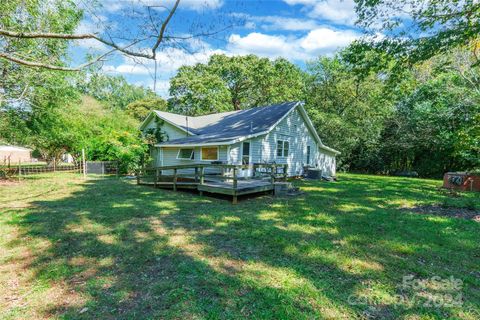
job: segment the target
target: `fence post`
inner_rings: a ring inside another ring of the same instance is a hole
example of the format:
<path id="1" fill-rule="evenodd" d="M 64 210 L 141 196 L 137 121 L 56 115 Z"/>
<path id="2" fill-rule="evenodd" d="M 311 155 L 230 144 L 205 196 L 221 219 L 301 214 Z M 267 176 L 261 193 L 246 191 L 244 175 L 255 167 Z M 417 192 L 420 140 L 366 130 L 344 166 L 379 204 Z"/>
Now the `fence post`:
<path id="1" fill-rule="evenodd" d="M 20 182 L 21 176 L 21 159 L 19 159 L 18 170 L 18 179 Z"/>
<path id="2" fill-rule="evenodd" d="M 85 149 L 82 149 L 82 162 L 83 176 L 85 180 L 86 178 L 86 168 L 85 153 Z"/>
<path id="3" fill-rule="evenodd" d="M 56 170 L 56 159 L 57 158 L 53 157 L 53 171 L 55 174 Z"/>
<path id="4" fill-rule="evenodd" d="M 155 169 L 154 187 L 157 187 L 157 185 L 159 174 L 159 169 Z"/>
<path id="5" fill-rule="evenodd" d="M 273 186 L 275 182 L 275 178 L 276 166 L 274 163 L 271 168 L 271 183 L 273 188 Z"/>
<path id="6" fill-rule="evenodd" d="M 283 169 L 284 171 L 284 180 L 287 181 L 288 175 L 288 164 L 285 164 Z"/>

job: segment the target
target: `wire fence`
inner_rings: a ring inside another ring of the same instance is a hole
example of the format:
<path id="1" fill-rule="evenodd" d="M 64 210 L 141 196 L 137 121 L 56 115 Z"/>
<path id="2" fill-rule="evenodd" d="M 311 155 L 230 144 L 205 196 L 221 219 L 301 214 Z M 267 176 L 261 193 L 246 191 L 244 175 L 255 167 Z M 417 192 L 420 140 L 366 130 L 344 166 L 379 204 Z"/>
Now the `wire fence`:
<path id="1" fill-rule="evenodd" d="M 84 168 L 83 163 L 69 164 L 71 163 L 49 164 L 51 165 L 43 164 L 23 164 L 19 163 L 18 165 L 8 164 L 0 165 L 0 179 L 20 177 L 29 175 L 50 173 L 59 172 L 69 172 L 83 174 L 93 174 L 108 175 L 112 174 L 119 175 L 119 166 L 118 161 L 87 161 Z"/>

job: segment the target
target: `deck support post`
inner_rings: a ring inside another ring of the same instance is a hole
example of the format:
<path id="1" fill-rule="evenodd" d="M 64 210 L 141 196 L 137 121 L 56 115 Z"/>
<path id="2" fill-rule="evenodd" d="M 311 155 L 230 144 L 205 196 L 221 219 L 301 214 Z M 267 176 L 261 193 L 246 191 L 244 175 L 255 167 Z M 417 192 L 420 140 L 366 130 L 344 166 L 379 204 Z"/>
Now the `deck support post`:
<path id="1" fill-rule="evenodd" d="M 234 196 L 233 194 L 232 204 L 237 204 L 238 203 L 238 199 L 236 193 Z"/>
<path id="2" fill-rule="evenodd" d="M 205 172 L 204 167 L 200 167 L 200 184 L 203 185 L 204 183 L 204 174 Z"/>
<path id="3" fill-rule="evenodd" d="M 204 176 L 205 170 L 204 172 L 204 167 L 202 167 L 204 166 L 200 167 L 200 182 L 199 180 L 200 185 L 203 185 L 204 183 Z M 200 190 L 199 193 L 200 197 L 201 196 L 203 195 L 203 191 Z"/>
<path id="4" fill-rule="evenodd" d="M 271 172 L 271 179 L 272 189 L 274 186 L 275 181 L 276 167 L 277 169 L 276 165 L 272 165 Z"/>
<path id="5" fill-rule="evenodd" d="M 235 166 L 233 169 L 233 189 L 236 190 L 238 185 L 237 174 L 237 169 Z"/>
<path id="6" fill-rule="evenodd" d="M 288 173 L 288 164 L 285 164 L 283 168 L 284 174 L 284 180 L 287 181 Z"/>
<path id="7" fill-rule="evenodd" d="M 173 180 L 173 191 L 177 191 L 177 169 L 175 169 L 177 168 L 173 169 L 174 173 Z"/>

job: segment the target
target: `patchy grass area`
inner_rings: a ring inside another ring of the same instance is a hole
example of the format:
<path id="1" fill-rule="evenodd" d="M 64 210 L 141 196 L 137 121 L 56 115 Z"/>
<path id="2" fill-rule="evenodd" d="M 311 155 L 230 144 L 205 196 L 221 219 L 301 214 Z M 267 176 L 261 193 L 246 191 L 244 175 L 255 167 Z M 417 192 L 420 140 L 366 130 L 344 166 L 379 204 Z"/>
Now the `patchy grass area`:
<path id="1" fill-rule="evenodd" d="M 440 181 L 341 174 L 339 183 L 297 182 L 305 194 L 299 198 L 277 199 L 267 196 L 243 201 L 233 207 L 228 201 L 186 193 L 157 190 L 116 179 L 92 179 L 84 182 L 78 175 L 59 174 L 33 177 L 20 183 L 0 186 L 0 319 L 43 318 L 79 319 L 105 318 L 222 319 L 240 318 L 275 319 L 354 318 L 403 319 L 478 319 L 480 315 L 480 223 L 469 219 L 412 212 L 419 206 L 480 209 L 479 194 L 451 195 L 438 189 Z M 409 279 L 426 280 L 414 286 L 401 287 L 403 277 L 411 275 Z M 438 280 L 460 279 L 450 288 Z"/>

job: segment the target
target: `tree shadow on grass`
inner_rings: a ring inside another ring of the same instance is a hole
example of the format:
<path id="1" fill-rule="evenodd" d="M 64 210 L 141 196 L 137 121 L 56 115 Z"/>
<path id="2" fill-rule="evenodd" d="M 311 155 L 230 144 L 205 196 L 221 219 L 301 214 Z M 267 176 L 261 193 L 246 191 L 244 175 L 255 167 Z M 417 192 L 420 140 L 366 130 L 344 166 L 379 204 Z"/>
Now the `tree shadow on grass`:
<path id="1" fill-rule="evenodd" d="M 352 305 L 349 296 L 360 297 L 369 287 L 376 294 L 394 294 L 402 276 L 411 273 L 424 276 L 453 274 L 458 277 L 473 265 L 457 266 L 461 257 L 474 254 L 478 237 L 470 224 L 422 219 L 412 215 L 395 216 L 379 207 L 378 201 L 358 199 L 362 193 L 382 186 L 358 183 L 354 185 L 301 183 L 308 191 L 304 197 L 287 200 L 274 200 L 269 197 L 251 199 L 234 206 L 224 201 L 182 193 L 176 193 L 132 185 L 119 180 L 90 180 L 82 188 L 64 198 L 34 202 L 35 207 L 16 222 L 26 238 L 47 240 L 50 246 L 37 252 L 30 266 L 35 272 L 34 278 L 49 283 L 61 282 L 84 299 L 78 304 L 59 303 L 46 310 L 47 314 L 61 315 L 65 318 L 245 318 L 349 318 L 360 315 L 381 318 L 393 318 L 408 314 L 439 316 L 457 312 L 453 309 L 437 310 L 399 306 L 388 303 Z M 421 229 L 422 235 L 406 236 L 401 232 L 414 232 Z M 478 277 L 468 276 L 469 284 L 478 285 Z M 451 261 L 441 256 L 448 252 L 457 254 Z M 420 191 L 412 191 L 406 197 L 419 197 Z M 444 233 L 449 227 L 462 232 Z"/>

